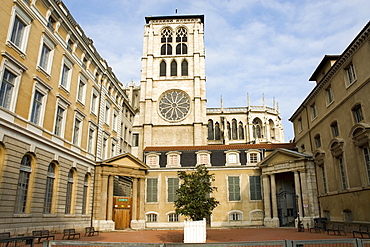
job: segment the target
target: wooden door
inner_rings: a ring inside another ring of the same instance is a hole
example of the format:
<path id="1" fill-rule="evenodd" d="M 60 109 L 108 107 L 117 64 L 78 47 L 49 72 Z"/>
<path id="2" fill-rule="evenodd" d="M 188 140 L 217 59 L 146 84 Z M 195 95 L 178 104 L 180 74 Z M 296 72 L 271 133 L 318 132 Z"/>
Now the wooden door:
<path id="1" fill-rule="evenodd" d="M 130 227 L 131 217 L 131 203 L 132 201 L 130 197 L 122 197 L 116 196 L 114 197 L 113 208 L 113 219 L 115 223 L 115 229 L 118 230 L 122 230 Z"/>

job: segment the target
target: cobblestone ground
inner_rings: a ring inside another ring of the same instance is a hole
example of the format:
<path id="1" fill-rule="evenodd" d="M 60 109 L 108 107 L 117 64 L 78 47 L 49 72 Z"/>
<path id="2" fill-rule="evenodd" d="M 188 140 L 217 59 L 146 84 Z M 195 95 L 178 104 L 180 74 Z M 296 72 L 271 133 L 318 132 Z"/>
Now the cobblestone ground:
<path id="1" fill-rule="evenodd" d="M 207 229 L 207 242 L 229 242 L 252 241 L 284 240 L 294 240 L 327 239 L 345 239 L 352 238 L 352 234 L 348 233 L 346 235 L 338 236 L 333 234 L 329 235 L 326 232 L 322 233 L 311 233 L 307 230 L 304 232 L 298 232 L 296 228 L 264 228 L 251 228 L 229 229 Z M 183 243 L 183 230 L 146 230 L 142 231 L 124 230 L 126 231 L 102 232 L 97 236 L 85 237 L 82 232 L 79 241 L 117 242 L 144 243 Z M 62 239 L 62 235 L 57 235 L 56 237 L 57 241 Z"/>

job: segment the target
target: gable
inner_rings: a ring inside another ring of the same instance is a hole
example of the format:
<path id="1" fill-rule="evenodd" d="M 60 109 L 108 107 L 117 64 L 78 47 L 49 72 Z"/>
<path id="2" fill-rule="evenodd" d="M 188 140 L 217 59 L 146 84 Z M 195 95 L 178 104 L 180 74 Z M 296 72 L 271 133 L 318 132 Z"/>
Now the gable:
<path id="1" fill-rule="evenodd" d="M 259 166 L 265 166 L 271 164 L 287 163 L 293 161 L 310 158 L 308 157 L 311 157 L 305 154 L 290 150 L 284 149 L 276 149 L 271 153 L 264 159 L 259 163 Z"/>
<path id="2" fill-rule="evenodd" d="M 137 170 L 147 170 L 150 168 L 149 167 L 131 154 L 127 153 L 125 153 L 100 162 L 97 164 L 115 167 L 127 168 Z"/>

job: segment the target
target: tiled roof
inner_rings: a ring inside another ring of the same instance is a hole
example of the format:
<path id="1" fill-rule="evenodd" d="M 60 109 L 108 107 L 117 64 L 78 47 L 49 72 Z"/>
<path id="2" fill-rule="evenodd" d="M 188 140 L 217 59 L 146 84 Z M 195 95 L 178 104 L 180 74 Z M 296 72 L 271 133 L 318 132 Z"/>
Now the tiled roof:
<path id="1" fill-rule="evenodd" d="M 295 148 L 295 144 L 293 143 L 264 143 L 260 144 L 243 144 L 221 145 L 215 145 L 193 146 L 149 146 L 144 149 L 144 152 L 157 151 L 184 151 L 205 150 L 227 150 L 254 149 L 264 149 L 273 150 L 279 148 L 291 149 Z"/>

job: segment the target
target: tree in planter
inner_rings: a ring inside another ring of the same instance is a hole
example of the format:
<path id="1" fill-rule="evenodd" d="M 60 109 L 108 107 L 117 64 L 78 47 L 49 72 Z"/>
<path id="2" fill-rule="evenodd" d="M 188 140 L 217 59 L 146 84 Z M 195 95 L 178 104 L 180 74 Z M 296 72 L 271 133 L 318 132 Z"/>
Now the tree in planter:
<path id="1" fill-rule="evenodd" d="M 209 195 L 213 192 L 217 191 L 217 187 L 213 187 L 212 183 L 214 180 L 214 174 L 210 174 L 204 164 L 196 167 L 196 171 L 189 173 L 184 172 L 186 171 L 179 171 L 178 176 L 181 181 L 181 184 L 179 188 L 176 192 L 178 199 L 174 203 L 176 209 L 176 213 L 179 214 L 190 217 L 194 221 L 198 220 L 202 220 L 211 214 L 213 210 L 219 205 L 219 201 Z"/>

